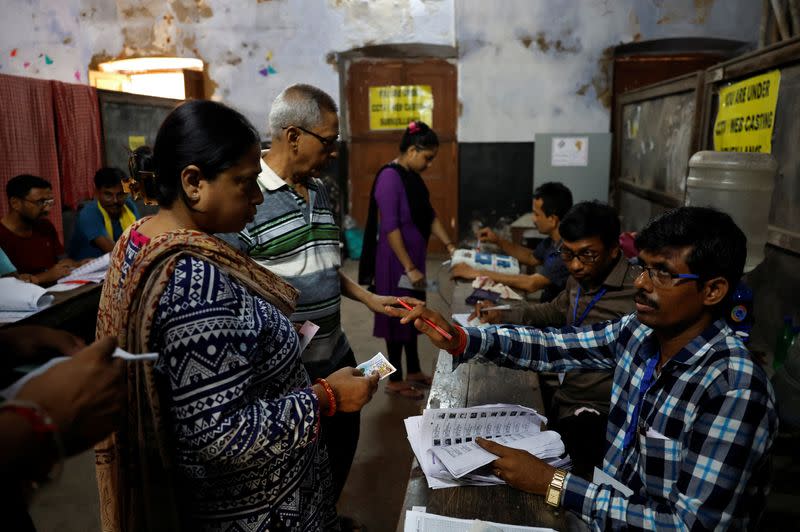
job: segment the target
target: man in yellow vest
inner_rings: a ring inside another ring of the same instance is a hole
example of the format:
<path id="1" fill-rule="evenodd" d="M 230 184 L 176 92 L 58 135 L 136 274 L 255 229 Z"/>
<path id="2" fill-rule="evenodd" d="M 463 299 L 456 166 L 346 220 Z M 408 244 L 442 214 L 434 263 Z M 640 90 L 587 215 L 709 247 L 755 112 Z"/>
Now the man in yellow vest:
<path id="1" fill-rule="evenodd" d="M 69 247 L 69 257 L 75 260 L 98 257 L 112 250 L 117 239 L 139 216 L 136 206 L 123 189 L 122 180 L 125 176 L 121 169 L 108 167 L 98 170 L 94 178 L 96 189 L 94 200 L 85 204 L 78 214 Z"/>

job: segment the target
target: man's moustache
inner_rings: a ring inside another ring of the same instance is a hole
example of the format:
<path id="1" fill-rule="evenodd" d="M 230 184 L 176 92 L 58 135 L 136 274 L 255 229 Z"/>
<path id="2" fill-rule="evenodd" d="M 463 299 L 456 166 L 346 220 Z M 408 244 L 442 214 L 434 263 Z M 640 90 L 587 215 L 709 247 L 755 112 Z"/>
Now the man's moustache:
<path id="1" fill-rule="evenodd" d="M 635 302 L 644 305 L 657 309 L 659 308 L 658 303 L 651 299 L 646 296 L 644 292 L 640 290 L 635 294 L 634 299 Z"/>

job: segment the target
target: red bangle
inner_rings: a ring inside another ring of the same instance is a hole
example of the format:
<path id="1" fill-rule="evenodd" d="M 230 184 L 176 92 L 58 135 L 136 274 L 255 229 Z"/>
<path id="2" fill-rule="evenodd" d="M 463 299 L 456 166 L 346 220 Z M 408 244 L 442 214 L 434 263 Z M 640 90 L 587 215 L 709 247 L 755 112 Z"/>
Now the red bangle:
<path id="1" fill-rule="evenodd" d="M 0 411 L 12 412 L 25 419 L 39 443 L 50 443 L 54 456 L 54 466 L 43 472 L 43 477 L 34 480 L 55 480 L 61 473 L 61 466 L 65 455 L 59 432 L 59 428 L 49 415 L 35 403 L 22 400 L 11 400 L 0 403 Z"/>
<path id="2" fill-rule="evenodd" d="M 323 388 L 328 398 L 329 403 L 328 408 L 326 412 L 322 412 L 322 415 L 327 416 L 332 416 L 336 413 L 337 405 L 335 395 L 333 389 L 325 378 L 319 378 L 314 381 L 314 384 L 320 384 Z"/>

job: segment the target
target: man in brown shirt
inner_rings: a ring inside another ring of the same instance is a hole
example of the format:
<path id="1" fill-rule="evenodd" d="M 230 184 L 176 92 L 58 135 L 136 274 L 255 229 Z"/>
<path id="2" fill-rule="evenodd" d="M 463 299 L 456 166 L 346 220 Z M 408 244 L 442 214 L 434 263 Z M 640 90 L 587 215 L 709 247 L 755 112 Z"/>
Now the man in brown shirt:
<path id="1" fill-rule="evenodd" d="M 483 322 L 520 324 L 541 327 L 555 327 L 587 325 L 620 317 L 635 310 L 633 285 L 635 278 L 630 265 L 620 250 L 618 242 L 620 227 L 618 216 L 612 208 L 598 202 L 582 202 L 574 206 L 565 216 L 560 225 L 561 240 L 560 255 L 570 273 L 565 289 L 548 303 L 524 304 L 504 313 L 496 311 L 480 312 L 480 308 L 491 305 L 482 301 L 475 307 Z M 601 464 L 607 445 L 605 435 L 613 375 L 610 371 L 593 371 L 542 375 L 542 387 L 553 386 L 552 405 L 548 413 L 553 428 L 560 432 L 574 464 L 574 472 L 591 480 L 592 468 Z"/>

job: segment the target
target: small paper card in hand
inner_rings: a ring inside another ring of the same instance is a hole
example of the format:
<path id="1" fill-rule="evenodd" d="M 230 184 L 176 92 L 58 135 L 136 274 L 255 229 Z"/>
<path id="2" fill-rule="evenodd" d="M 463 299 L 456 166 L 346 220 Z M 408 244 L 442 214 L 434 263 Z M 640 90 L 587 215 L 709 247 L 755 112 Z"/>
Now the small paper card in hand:
<path id="1" fill-rule="evenodd" d="M 377 372 L 380 376 L 381 380 L 386 377 L 395 372 L 396 368 L 389 362 L 383 354 L 380 352 L 369 360 L 358 365 L 356 368 L 362 371 L 365 376 L 369 375 L 373 372 Z"/>

